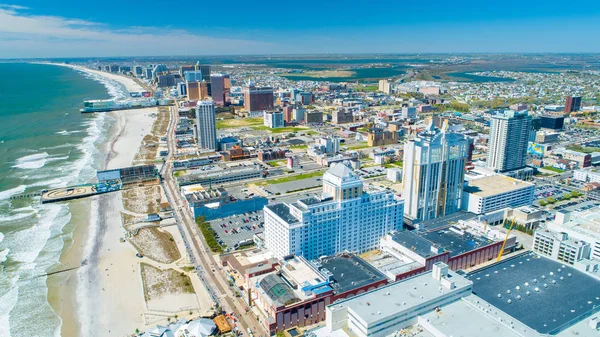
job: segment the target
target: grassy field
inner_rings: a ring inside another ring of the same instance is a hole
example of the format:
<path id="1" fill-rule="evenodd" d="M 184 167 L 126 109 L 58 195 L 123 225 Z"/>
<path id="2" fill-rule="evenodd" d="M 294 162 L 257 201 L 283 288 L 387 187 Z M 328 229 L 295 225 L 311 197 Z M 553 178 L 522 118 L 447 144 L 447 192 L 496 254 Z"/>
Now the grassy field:
<path id="1" fill-rule="evenodd" d="M 216 122 L 217 129 L 237 128 L 240 127 L 248 127 L 263 126 L 264 120 L 262 117 L 253 117 L 255 118 L 232 119 L 221 120 Z"/>
<path id="2" fill-rule="evenodd" d="M 543 169 L 559 173 L 562 173 L 566 171 L 550 166 L 546 166 L 544 167 L 543 168 Z"/>
<path id="3" fill-rule="evenodd" d="M 600 148 L 594 147 L 585 147 L 575 144 L 571 144 L 573 145 L 569 145 L 566 147 L 568 150 L 579 151 L 577 152 L 587 153 L 600 152 Z"/>
<path id="4" fill-rule="evenodd" d="M 386 168 L 402 168 L 403 166 L 403 162 L 401 161 L 396 161 L 398 162 L 394 162 L 383 164 L 382 166 Z"/>
<path id="5" fill-rule="evenodd" d="M 308 147 L 308 145 L 304 144 L 306 145 L 291 145 L 290 148 L 291 149 L 306 150 Z"/>
<path id="6" fill-rule="evenodd" d="M 313 171 L 315 172 L 304 173 L 296 175 L 285 176 L 285 177 L 265 181 L 266 184 L 277 184 L 284 183 L 292 181 L 300 180 L 314 177 L 321 176 L 323 175 L 323 171 Z"/>
<path id="7" fill-rule="evenodd" d="M 348 146 L 348 150 L 356 150 L 361 149 L 368 148 L 370 147 L 367 142 L 362 142 L 356 145 Z"/>
<path id="8" fill-rule="evenodd" d="M 305 131 L 310 130 L 309 128 L 303 127 L 295 127 L 289 126 L 291 127 L 272 128 L 262 125 L 258 125 L 254 126 L 251 126 L 252 129 L 259 131 L 271 131 L 269 132 L 274 134 L 283 133 L 289 133 Z M 308 131 L 311 132 L 315 132 L 313 131 Z"/>
<path id="9" fill-rule="evenodd" d="M 286 166 L 287 159 L 282 159 L 280 160 L 275 160 L 267 162 L 268 165 L 272 167 L 277 167 Z"/>
<path id="10" fill-rule="evenodd" d="M 378 91 L 379 87 L 376 83 L 375 85 L 360 85 L 355 87 L 355 90 L 360 91 L 369 92 L 373 92 Z"/>

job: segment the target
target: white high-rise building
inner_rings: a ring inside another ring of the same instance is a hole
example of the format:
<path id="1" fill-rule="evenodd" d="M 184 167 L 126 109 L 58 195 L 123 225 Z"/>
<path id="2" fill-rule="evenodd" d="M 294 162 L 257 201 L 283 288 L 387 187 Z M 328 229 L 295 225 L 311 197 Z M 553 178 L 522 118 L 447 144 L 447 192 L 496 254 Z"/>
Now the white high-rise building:
<path id="1" fill-rule="evenodd" d="M 463 135 L 449 132 L 447 122 L 441 130 L 436 128 L 431 124 L 414 138 L 406 142 L 404 146 L 403 187 L 403 197 L 405 201 L 405 215 L 411 219 L 419 221 L 431 219 L 446 215 L 460 210 L 463 191 L 464 169 L 468 154 L 469 142 Z"/>
<path id="2" fill-rule="evenodd" d="M 507 110 L 492 117 L 490 132 L 488 153 L 487 158 L 487 166 L 498 172 L 503 172 L 520 169 L 526 167 L 526 154 L 528 146 L 529 135 L 532 128 L 532 120 L 527 111 L 516 112 L 511 110 Z"/>
<path id="3" fill-rule="evenodd" d="M 290 255 L 300 255 L 310 260 L 346 251 L 360 253 L 375 249 L 379 244 L 379 239 L 391 231 L 403 229 L 403 200 L 387 189 L 375 189 L 363 190 L 363 182 L 345 163 L 337 163 L 323 175 L 323 192 L 321 196 L 308 197 L 289 204 L 282 203 L 264 206 L 265 223 L 264 228 L 265 246 L 280 258 Z"/>
<path id="4" fill-rule="evenodd" d="M 212 101 L 198 101 L 196 108 L 197 130 L 197 144 L 200 149 L 213 150 L 217 150 L 216 123 L 214 105 Z"/>
<path id="5" fill-rule="evenodd" d="M 284 127 L 284 119 L 283 112 L 279 111 L 265 111 L 264 114 L 264 125 L 270 128 L 279 128 Z"/>

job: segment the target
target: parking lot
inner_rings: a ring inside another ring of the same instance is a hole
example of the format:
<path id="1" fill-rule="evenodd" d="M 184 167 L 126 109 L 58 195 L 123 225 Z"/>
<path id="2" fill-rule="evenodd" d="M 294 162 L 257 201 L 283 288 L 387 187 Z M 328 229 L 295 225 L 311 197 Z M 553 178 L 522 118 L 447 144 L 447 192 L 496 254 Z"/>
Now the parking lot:
<path id="1" fill-rule="evenodd" d="M 268 185 L 264 187 L 267 191 L 274 195 L 284 194 L 290 192 L 313 188 L 322 186 L 322 180 L 321 176 L 298 180 L 277 184 Z"/>
<path id="2" fill-rule="evenodd" d="M 382 175 L 386 174 L 386 168 L 385 168 L 381 166 L 374 166 L 370 167 L 366 167 L 355 170 L 355 173 L 364 179 Z"/>
<path id="3" fill-rule="evenodd" d="M 264 211 L 260 210 L 210 221 L 211 226 L 217 234 L 217 239 L 221 245 L 226 245 L 228 248 L 237 249 L 239 244 L 247 242 L 252 242 L 253 235 L 258 232 L 262 232 L 264 223 L 263 212 Z"/>
<path id="4" fill-rule="evenodd" d="M 560 211 L 561 210 L 570 212 L 577 211 L 584 211 L 594 207 L 598 207 L 600 204 L 598 201 L 590 200 L 592 199 L 586 199 L 582 202 L 583 201 L 571 201 L 567 203 L 554 207 L 555 212 L 556 211 Z"/>
<path id="5" fill-rule="evenodd" d="M 536 199 L 544 199 L 550 197 L 552 197 L 556 199 L 560 197 L 564 194 L 567 193 L 571 193 L 565 190 L 548 185 L 545 185 L 536 187 L 534 194 L 535 198 Z"/>

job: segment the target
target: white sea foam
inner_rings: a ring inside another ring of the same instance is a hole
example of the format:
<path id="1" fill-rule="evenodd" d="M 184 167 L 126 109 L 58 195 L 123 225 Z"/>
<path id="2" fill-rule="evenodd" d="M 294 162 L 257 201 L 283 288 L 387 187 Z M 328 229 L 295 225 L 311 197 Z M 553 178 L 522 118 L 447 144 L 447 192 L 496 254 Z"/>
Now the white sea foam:
<path id="1" fill-rule="evenodd" d="M 48 152 L 36 153 L 38 154 L 27 155 L 17 159 L 15 165 L 11 166 L 15 168 L 28 169 L 38 169 L 42 167 L 46 164 L 48 156 Z"/>
<path id="2" fill-rule="evenodd" d="M 128 98 L 128 92 L 123 84 L 92 72 L 88 72 L 80 69 L 80 72 L 86 77 L 99 82 L 104 85 L 108 92 L 108 93 L 112 98 L 119 99 Z"/>
<path id="3" fill-rule="evenodd" d="M 1 250 L 0 253 L 0 263 L 2 263 L 7 260 L 7 257 L 10 251 L 10 249 L 6 248 L 8 249 Z"/>
<path id="4" fill-rule="evenodd" d="M 83 131 L 77 130 L 69 131 L 63 130 L 61 131 L 56 132 L 56 134 L 63 135 L 70 135 L 80 133 Z"/>
<path id="5" fill-rule="evenodd" d="M 66 148 L 73 148 L 74 146 L 74 144 L 70 143 L 65 143 L 59 145 L 48 147 L 43 147 L 39 149 L 42 150 L 52 150 Z"/>
<path id="6" fill-rule="evenodd" d="M 12 287 L 5 293 L 0 295 L 0 337 L 10 337 L 10 324 L 9 320 L 11 311 L 17 303 L 18 299 L 18 288 Z"/>
<path id="7" fill-rule="evenodd" d="M 6 214 L 0 214 L 0 223 L 5 222 L 14 221 L 37 215 L 37 212 L 33 207 L 29 206 L 28 207 L 20 208 L 15 210 L 11 210 Z M 0 237 L 0 242 L 2 242 L 1 238 Z"/>
<path id="8" fill-rule="evenodd" d="M 25 191 L 26 187 L 25 185 L 20 185 L 20 186 L 10 189 L 4 191 L 0 191 L 0 200 L 4 200 L 8 199 L 12 196 L 17 194 L 22 193 Z"/>
<path id="9" fill-rule="evenodd" d="M 6 237 L 0 238 L 0 262 L 9 258 L 11 263 L 18 263 L 18 270 L 9 272 L 0 272 L 0 289 L 6 289 L 5 293 L 0 293 L 0 337 L 10 336 L 10 330 L 19 331 L 24 334 L 40 336 L 60 336 L 60 322 L 53 322 L 59 319 L 54 315 L 51 320 L 41 323 L 31 319 L 34 317 L 47 317 L 52 310 L 47 303 L 43 303 L 46 299 L 45 278 L 33 278 L 31 282 L 26 280 L 43 273 L 59 260 L 64 243 L 62 231 L 65 225 L 70 221 L 71 215 L 68 204 L 33 205 L 11 210 L 8 199 L 13 195 L 25 192 L 27 188 L 43 186 L 56 187 L 84 183 L 90 181 L 95 175 L 97 169 L 101 169 L 103 157 L 98 148 L 105 139 L 105 135 L 110 118 L 105 114 L 95 114 L 84 123 L 81 132 L 86 135 L 78 144 L 64 144 L 35 150 L 42 152 L 24 156 L 18 159 L 13 167 L 21 169 L 26 184 L 0 192 L 0 200 L 6 200 L 1 206 L 0 219 L 0 226 L 5 225 L 13 231 L 6 233 Z M 124 86 L 117 82 L 95 75 L 84 75 L 103 84 L 113 98 L 123 98 L 129 96 Z M 86 291 L 82 292 L 81 287 L 86 287 L 86 282 L 77 282 L 76 299 L 86 304 L 87 313 L 92 315 L 93 305 L 89 305 Z M 48 155 L 46 151 L 70 147 L 77 153 L 77 159 L 66 161 L 74 155 Z M 84 331 L 89 331 L 91 327 L 88 314 L 79 316 Z M 64 130 L 56 132 L 60 135 L 68 135 L 76 132 Z M 96 225 L 93 223 L 89 225 L 92 234 Z M 89 242 L 84 242 L 85 247 L 92 247 Z M 29 289 L 20 293 L 19 288 Z M 58 165 L 48 165 L 54 161 Z M 15 222 L 18 230 L 14 232 Z M 83 256 L 89 255 L 88 250 Z M 92 200 L 92 206 L 97 201 Z"/>

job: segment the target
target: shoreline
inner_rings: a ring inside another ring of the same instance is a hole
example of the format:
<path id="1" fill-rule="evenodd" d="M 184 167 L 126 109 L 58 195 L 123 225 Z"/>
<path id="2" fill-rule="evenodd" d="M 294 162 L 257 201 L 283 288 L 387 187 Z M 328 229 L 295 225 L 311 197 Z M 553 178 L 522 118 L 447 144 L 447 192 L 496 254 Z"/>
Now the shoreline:
<path id="1" fill-rule="evenodd" d="M 79 71 L 86 73 L 91 74 L 102 77 L 108 80 L 114 81 L 120 83 L 127 91 L 132 92 L 136 92 L 147 91 L 132 78 L 124 75 L 105 72 L 104 71 L 96 70 L 77 65 L 61 63 L 45 62 L 47 63 L 39 63 L 41 64 L 45 64 L 66 67 Z"/>
<path id="2" fill-rule="evenodd" d="M 72 234 L 64 239 L 65 243 L 56 270 L 80 265 L 84 259 L 88 264 L 73 271 L 57 274 L 47 278 L 46 283 L 48 287 L 48 301 L 55 312 L 61 319 L 60 331 L 62 336 L 121 334 L 132 334 L 136 328 L 143 328 L 142 316 L 145 306 L 142 284 L 139 271 L 134 271 L 137 260 L 134 249 L 129 243 L 120 241 L 124 236 L 120 214 L 122 208 L 121 193 L 115 193 L 86 200 L 75 201 L 69 203 L 72 218 L 63 230 L 63 235 Z M 108 130 L 106 139 L 97 146 L 104 156 L 100 169 L 130 166 L 145 134 L 151 130 L 158 108 L 146 108 L 146 109 L 115 111 L 108 113 L 115 120 Z M 132 88 L 127 82 L 134 81 L 128 77 L 95 71 L 82 67 L 59 64 L 53 64 L 101 76 L 106 80 L 117 81 L 130 92 Z M 112 326 L 112 331 L 98 331 L 105 326 Z M 116 269 L 112 274 L 105 271 Z"/>

